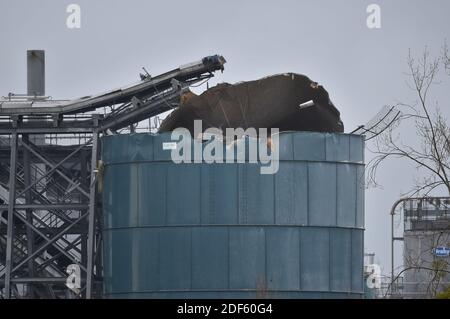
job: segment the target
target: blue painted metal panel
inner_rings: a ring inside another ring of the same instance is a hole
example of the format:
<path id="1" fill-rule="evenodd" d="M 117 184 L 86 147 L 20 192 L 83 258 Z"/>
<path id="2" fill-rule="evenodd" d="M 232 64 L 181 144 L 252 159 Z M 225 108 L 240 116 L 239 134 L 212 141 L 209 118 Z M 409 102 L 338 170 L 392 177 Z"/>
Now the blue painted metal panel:
<path id="1" fill-rule="evenodd" d="M 363 284 L 363 242 L 363 231 L 358 229 L 353 229 L 352 232 L 352 287 L 352 291 L 364 293 Z"/>
<path id="2" fill-rule="evenodd" d="M 171 292 L 162 291 L 160 292 L 137 292 L 122 294 L 113 294 L 109 295 L 110 298 L 125 299 L 125 298 L 132 299 L 150 299 L 154 298 L 161 299 L 210 299 L 212 296 L 210 292 L 200 291 L 190 291 L 187 298 L 187 292 L 179 291 L 169 291 Z M 361 293 L 346 293 L 346 294 L 331 292 L 314 292 L 292 291 L 275 291 L 270 293 L 270 298 L 293 299 L 361 299 Z M 255 298 L 253 292 L 249 291 L 218 291 L 214 293 L 213 298 L 220 299 L 242 299 Z"/>
<path id="3" fill-rule="evenodd" d="M 282 132 L 278 135 L 279 141 L 279 158 L 284 160 L 286 161 L 290 160 L 294 160 L 294 153 L 293 138 L 293 134 L 291 133 Z"/>
<path id="4" fill-rule="evenodd" d="M 247 289 L 250 287 L 257 290 L 264 290 L 266 285 L 265 278 L 265 236 L 263 227 L 253 228 L 240 227 L 238 228 L 231 228 L 229 231 L 229 245 L 230 263 L 229 270 L 230 274 L 229 287 L 231 289 Z"/>
<path id="5" fill-rule="evenodd" d="M 356 135 L 349 135 L 350 143 L 350 161 L 353 162 L 358 162 L 363 163 L 364 161 L 364 140 L 362 136 Z"/>
<path id="6" fill-rule="evenodd" d="M 176 165 L 167 170 L 167 184 L 166 188 L 167 208 L 167 216 L 166 221 L 168 225 L 187 224 L 198 224 L 200 220 L 201 207 L 200 202 L 201 191 L 200 184 L 201 179 L 200 170 L 200 166 L 192 164 L 187 164 L 183 165 Z"/>
<path id="7" fill-rule="evenodd" d="M 192 264 L 191 259 L 191 229 L 187 228 L 173 228 L 167 227 L 159 230 L 159 243 L 160 241 L 159 256 L 160 265 L 159 268 L 159 285 L 163 290 L 170 289 L 178 290 L 191 288 L 191 268 Z"/>
<path id="8" fill-rule="evenodd" d="M 157 136 L 152 134 L 132 134 L 130 135 L 121 135 L 107 136 L 102 139 L 102 157 L 105 162 L 112 163 L 128 163 L 133 161 L 148 160 L 153 160 L 153 143 Z"/>
<path id="9" fill-rule="evenodd" d="M 325 228 L 302 228 L 300 234 L 301 248 L 300 246 L 301 256 L 301 263 L 300 267 L 301 271 L 301 289 L 307 291 L 330 291 L 330 252 L 329 229 Z"/>
<path id="10" fill-rule="evenodd" d="M 142 291 L 157 290 L 161 287 L 164 288 L 165 286 L 159 283 L 161 260 L 160 262 L 159 250 L 166 245 L 160 242 L 159 233 L 159 228 L 137 228 L 132 231 L 137 235 L 135 235 L 133 259 L 130 262 L 137 267 L 136 272 L 127 276 L 125 274 L 124 277 L 133 278 L 133 280 L 138 285 L 138 289 L 134 289 L 134 291 Z"/>
<path id="11" fill-rule="evenodd" d="M 279 170 L 275 176 L 275 224 L 306 225 L 308 222 L 308 179 L 307 164 L 302 162 L 293 162 L 287 161 L 285 162 L 280 162 Z"/>
<path id="12" fill-rule="evenodd" d="M 212 164 L 210 165 L 203 165 L 201 168 L 201 183 L 202 195 L 201 193 L 202 212 L 201 219 L 203 224 L 238 224 L 238 165 L 220 164 Z M 222 195 L 226 193 L 226 197 Z"/>
<path id="13" fill-rule="evenodd" d="M 215 227 L 209 228 L 203 227 L 192 231 L 192 289 L 217 290 L 228 289 L 229 285 L 229 249 L 228 228 L 224 227 Z"/>
<path id="14" fill-rule="evenodd" d="M 326 134 L 326 161 L 349 161 L 350 157 L 350 140 L 349 135 L 343 134 Z"/>
<path id="15" fill-rule="evenodd" d="M 164 149 L 164 143 L 172 143 L 171 135 L 167 133 L 165 134 L 158 134 L 154 136 L 153 147 L 153 159 L 155 161 L 171 161 L 171 150 L 167 149 Z M 149 158 L 148 160 L 152 160 L 152 159 Z"/>
<path id="16" fill-rule="evenodd" d="M 131 138 L 127 135 L 116 135 L 114 136 L 106 136 L 102 138 L 102 158 L 104 162 L 109 163 L 114 163 L 129 162 L 130 159 L 129 154 L 129 149 Z"/>
<path id="17" fill-rule="evenodd" d="M 266 174 L 264 175 L 260 174 L 260 166 L 256 164 L 241 164 L 240 167 L 239 174 L 244 174 L 245 178 L 241 179 L 242 182 L 239 188 L 241 193 L 245 188 L 247 195 L 244 200 L 246 201 L 246 210 L 240 211 L 240 217 L 239 219 L 241 224 L 274 224 L 275 215 L 274 206 L 274 176 L 270 174 Z"/>
<path id="18" fill-rule="evenodd" d="M 327 163 L 320 162 L 316 163 L 308 163 L 308 182 L 309 218 L 309 225 L 328 226 L 336 225 L 336 177 L 336 164 L 332 163 Z"/>
<path id="19" fill-rule="evenodd" d="M 300 290 L 300 248 L 299 229 L 294 227 L 288 227 L 284 228 L 278 227 L 272 227 L 266 229 L 267 279 L 267 288 L 271 290 Z"/>
<path id="20" fill-rule="evenodd" d="M 351 229 L 337 229 L 330 229 L 330 268 L 331 290 L 339 292 L 347 292 L 352 290 L 352 251 L 352 236 Z"/>
<path id="21" fill-rule="evenodd" d="M 168 163 L 153 162 L 139 164 L 138 183 L 139 224 L 140 226 L 155 225 L 163 225 L 166 223 L 167 183 L 167 169 L 169 165 Z"/>
<path id="22" fill-rule="evenodd" d="M 347 227 L 355 227 L 355 218 L 357 206 L 357 196 L 356 183 L 355 181 L 357 177 L 356 167 L 350 164 L 346 164 L 337 164 L 337 225 Z"/>
<path id="23" fill-rule="evenodd" d="M 359 166 L 356 166 L 357 173 L 356 180 L 356 198 L 357 202 L 356 223 L 356 227 L 360 228 L 364 228 L 364 222 L 365 224 L 364 218 L 365 196 L 364 198 L 365 180 L 365 174 L 364 166 L 357 165 Z"/>
<path id="24" fill-rule="evenodd" d="M 109 227 L 123 227 L 136 226 L 138 223 L 138 191 L 137 187 L 138 177 L 138 164 L 115 164 L 117 165 L 107 167 L 105 174 L 104 185 L 105 191 L 103 201 L 106 222 Z M 109 174 L 108 170 L 113 170 L 114 174 Z"/>
<path id="25" fill-rule="evenodd" d="M 131 261 L 132 257 L 131 249 L 133 233 L 128 230 L 116 230 L 104 239 L 111 239 L 107 246 L 105 262 L 109 264 L 105 269 L 105 275 L 105 280 L 110 280 L 111 291 L 124 292 L 133 291 L 131 283 L 132 265 Z M 109 268 L 110 273 L 106 273 Z"/>
<path id="26" fill-rule="evenodd" d="M 135 143 L 129 144 L 129 152 L 128 156 L 130 157 L 131 161 L 137 161 L 149 159 L 153 158 L 153 143 L 154 139 L 152 135 L 142 134 L 135 134 L 135 139 L 134 137 L 133 142 Z"/>
<path id="27" fill-rule="evenodd" d="M 113 271 L 113 265 L 114 261 L 113 261 L 116 256 L 112 256 L 113 252 L 116 254 L 121 254 L 120 248 L 113 245 L 112 234 L 115 230 L 103 230 L 102 236 L 103 242 L 103 291 L 108 294 L 115 292 L 119 292 L 117 287 L 114 283 L 112 279 L 113 277 L 113 273 L 117 274 L 121 274 L 124 272 L 120 269 L 116 270 L 118 271 Z"/>
<path id="28" fill-rule="evenodd" d="M 297 160 L 322 161 L 326 161 L 326 151 L 325 134 L 317 133 L 292 133 L 294 152 L 294 159 Z"/>

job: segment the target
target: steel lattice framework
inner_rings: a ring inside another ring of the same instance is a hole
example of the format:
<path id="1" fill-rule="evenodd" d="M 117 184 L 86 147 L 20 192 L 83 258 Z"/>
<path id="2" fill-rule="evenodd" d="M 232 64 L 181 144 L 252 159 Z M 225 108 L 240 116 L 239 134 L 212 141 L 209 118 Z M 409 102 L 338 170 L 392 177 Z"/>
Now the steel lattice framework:
<path id="1" fill-rule="evenodd" d="M 24 96 L 10 95 L 0 101 L 0 297 L 7 298 L 87 298 L 101 297 L 102 287 L 102 230 L 101 202 L 97 195 L 98 181 L 101 177 L 100 137 L 105 134 L 116 134 L 123 129 L 178 106 L 182 94 L 187 91 L 190 85 L 209 79 L 216 70 L 223 70 L 224 59 L 220 56 L 210 56 L 155 77 L 146 74 L 139 83 L 102 94 L 71 101 L 53 101 L 41 96 Z M 80 268 L 81 286 L 79 290 L 66 288 L 69 264 Z"/>

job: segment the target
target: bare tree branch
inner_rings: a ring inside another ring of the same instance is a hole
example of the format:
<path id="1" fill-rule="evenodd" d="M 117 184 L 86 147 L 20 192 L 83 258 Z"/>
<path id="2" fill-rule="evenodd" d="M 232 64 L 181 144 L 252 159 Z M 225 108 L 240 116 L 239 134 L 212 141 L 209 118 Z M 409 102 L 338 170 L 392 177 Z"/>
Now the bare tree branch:
<path id="1" fill-rule="evenodd" d="M 445 118 L 440 111 L 437 104 L 430 103 L 429 98 L 432 86 L 438 83 L 438 78 L 441 65 L 444 70 L 450 71 L 450 64 L 449 53 L 446 43 L 441 56 L 436 58 L 431 58 L 429 50 L 426 46 L 421 56 L 417 59 L 409 52 L 407 59 L 408 75 L 411 84 L 407 84 L 415 93 L 417 101 L 412 104 L 399 102 L 395 107 L 405 109 L 387 129 L 373 139 L 372 148 L 368 147 L 370 152 L 375 156 L 369 162 L 367 166 L 368 185 L 378 186 L 376 179 L 378 168 L 387 160 L 391 158 L 404 159 L 414 164 L 419 171 L 424 170 L 429 178 L 419 181 L 407 193 L 417 194 L 422 193 L 428 194 L 438 188 L 445 187 L 450 196 L 450 128 Z M 402 126 L 407 123 L 411 123 L 415 128 L 417 138 L 415 143 L 405 140 L 400 134 Z"/>

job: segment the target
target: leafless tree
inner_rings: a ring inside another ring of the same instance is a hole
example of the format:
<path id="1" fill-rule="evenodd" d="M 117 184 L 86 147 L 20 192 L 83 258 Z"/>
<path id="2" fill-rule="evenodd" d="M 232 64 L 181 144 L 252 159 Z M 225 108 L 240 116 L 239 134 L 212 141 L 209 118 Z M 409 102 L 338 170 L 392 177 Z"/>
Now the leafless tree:
<path id="1" fill-rule="evenodd" d="M 450 74 L 450 55 L 447 43 L 445 43 L 443 48 L 443 52 L 442 56 L 443 58 L 443 63 L 446 71 L 449 76 Z"/>
<path id="2" fill-rule="evenodd" d="M 450 55 L 447 45 L 443 45 L 442 54 L 438 57 L 432 58 L 427 47 L 420 57 L 416 58 L 409 52 L 407 61 L 408 71 L 408 78 L 407 85 L 413 90 L 415 97 L 415 103 L 397 103 L 396 108 L 401 110 L 401 114 L 384 132 L 373 139 L 368 147 L 374 156 L 368 164 L 368 182 L 372 185 L 377 185 L 376 179 L 377 171 L 387 159 L 394 158 L 406 160 L 414 164 L 418 171 L 414 184 L 404 196 L 426 196 L 435 189 L 445 189 L 450 196 L 450 128 L 445 117 L 441 111 L 438 101 L 433 101 L 430 95 L 433 86 L 443 84 L 439 79 L 442 72 L 444 76 L 450 76 Z M 412 140 L 406 138 L 403 128 L 413 124 L 417 137 Z"/>
<path id="3" fill-rule="evenodd" d="M 450 88 L 449 83 L 441 80 L 450 77 L 450 54 L 447 44 L 445 44 L 440 55 L 432 58 L 427 47 L 418 58 L 414 57 L 410 50 L 407 60 L 407 85 L 414 93 L 414 103 L 396 103 L 395 108 L 401 112 L 387 129 L 370 141 L 368 148 L 372 153 L 373 157 L 367 165 L 367 177 L 370 184 L 377 185 L 376 179 L 377 171 L 385 161 L 394 158 L 412 163 L 416 168 L 414 183 L 408 191 L 401 196 L 406 197 L 426 197 L 435 190 L 444 191 L 450 197 L 450 127 L 446 118 L 441 110 L 439 102 L 432 98 L 432 89 L 439 85 L 446 85 Z M 442 280 L 449 272 L 449 263 L 434 256 L 433 249 L 439 245 L 441 235 L 439 234 L 418 251 L 410 251 L 405 247 L 405 260 L 408 267 L 402 270 L 396 277 L 408 270 L 413 271 L 425 271 L 428 277 L 427 282 L 427 297 L 435 297 L 439 291 Z M 441 101 L 442 106 L 448 108 L 449 101 Z M 415 132 L 415 136 L 411 136 L 411 131 Z M 424 257 L 433 255 L 432 259 Z"/>

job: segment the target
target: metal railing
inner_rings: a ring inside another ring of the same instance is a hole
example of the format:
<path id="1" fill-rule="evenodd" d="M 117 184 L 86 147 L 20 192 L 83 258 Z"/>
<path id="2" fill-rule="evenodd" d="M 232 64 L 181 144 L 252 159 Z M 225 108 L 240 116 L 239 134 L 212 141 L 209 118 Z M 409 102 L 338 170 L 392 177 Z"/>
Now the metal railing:
<path id="1" fill-rule="evenodd" d="M 450 225 L 450 197 L 428 197 L 426 198 L 416 198 L 407 200 L 403 202 L 404 216 L 404 231 L 423 230 L 442 230 L 449 229 Z"/>

